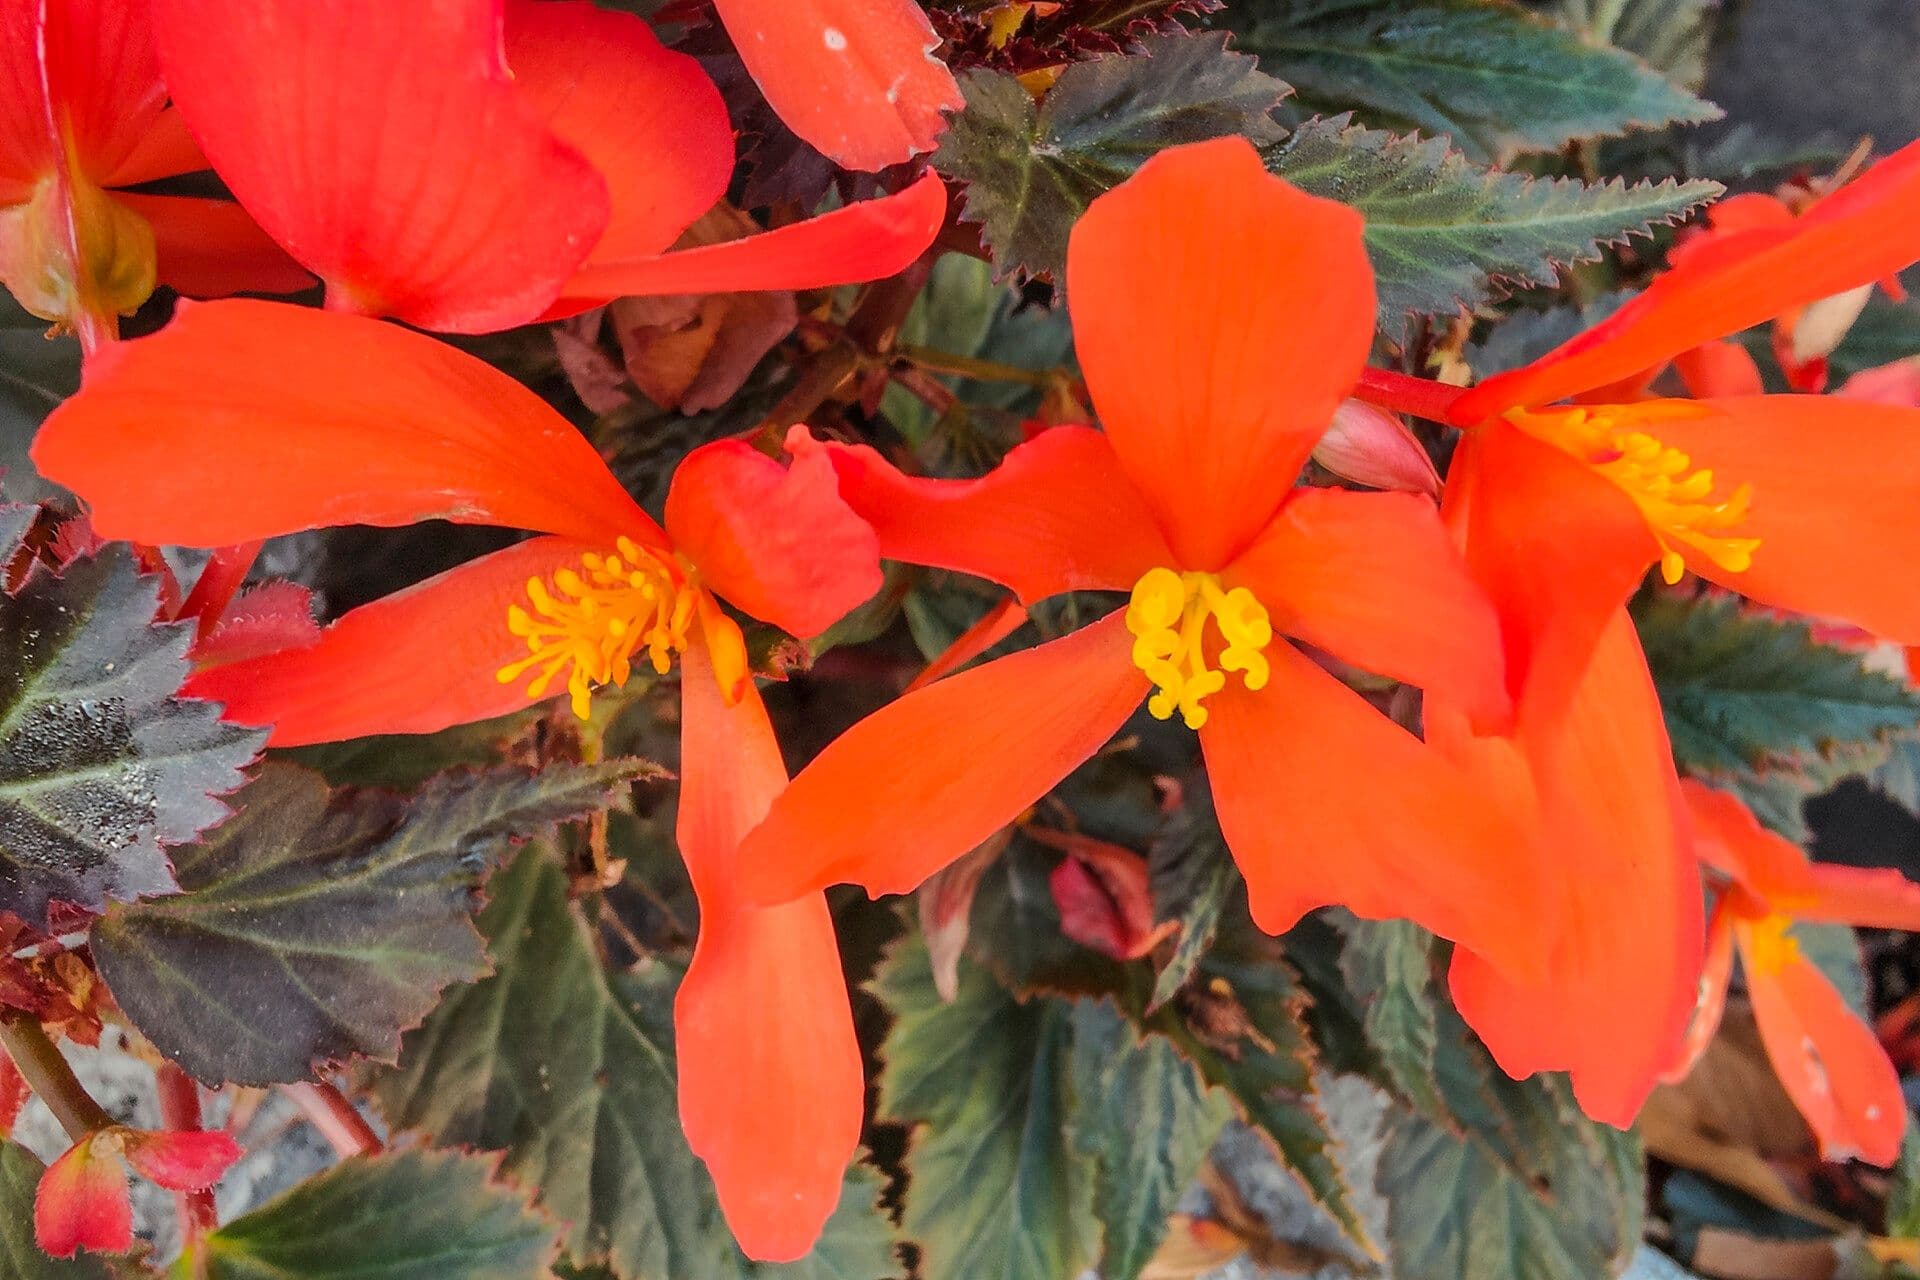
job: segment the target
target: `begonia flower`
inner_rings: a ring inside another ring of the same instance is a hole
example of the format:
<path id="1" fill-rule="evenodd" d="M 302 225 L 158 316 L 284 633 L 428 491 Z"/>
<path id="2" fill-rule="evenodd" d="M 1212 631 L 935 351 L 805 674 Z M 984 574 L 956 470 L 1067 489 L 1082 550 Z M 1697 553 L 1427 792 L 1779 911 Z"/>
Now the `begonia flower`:
<path id="1" fill-rule="evenodd" d="M 247 290 L 285 293 L 312 281 L 235 203 L 218 199 L 139 193 L 123 189 L 209 168 L 166 100 L 145 0 L 6 0 L 0 7 L 0 279 L 30 313 L 79 332 L 89 346 L 113 334 L 117 316 L 134 311 L 160 282 L 197 297 Z"/>
<path id="2" fill-rule="evenodd" d="M 1793 843 L 1763 828 L 1736 797 L 1691 780 L 1682 783 L 1692 817 L 1697 855 L 1724 880 L 1712 913 L 1707 967 L 1684 1059 L 1670 1075 L 1681 1078 L 1708 1046 L 1723 1014 L 1735 949 L 1739 953 L 1763 1046 L 1785 1089 L 1815 1135 L 1826 1159 L 1860 1158 L 1885 1167 L 1897 1160 L 1908 1116 L 1899 1076 L 1874 1030 L 1804 953 L 1790 930 L 1796 920 L 1920 931 L 1920 887 L 1896 871 L 1815 864 Z"/>
<path id="3" fill-rule="evenodd" d="M 709 1164 L 734 1233 L 753 1257 L 789 1259 L 805 1253 L 834 1207 L 861 1128 L 864 1081 L 830 916 L 819 893 L 775 907 L 750 906 L 735 890 L 737 845 L 787 779 L 739 629 L 720 600 L 803 637 L 819 633 L 881 585 L 875 535 L 840 499 L 826 459 L 804 456 L 790 469 L 735 440 L 705 445 L 680 463 L 666 501 L 664 528 L 632 501 L 588 442 L 549 406 L 504 374 L 433 339 L 372 320 L 255 301 L 189 305 L 159 334 L 112 348 L 43 427 L 33 452 L 41 471 L 83 497 L 102 536 L 206 548 L 337 524 L 403 525 L 433 518 L 530 530 L 541 535 L 344 614 L 307 646 L 220 663 L 198 672 L 187 691 L 224 702 L 228 719 L 273 727 L 269 742 L 285 746 L 385 733 L 421 733 L 492 717 L 564 690 L 584 716 L 593 688 L 682 662 L 682 762 L 677 837 L 701 910 L 700 938 L 676 1002 L 681 1114 L 690 1145 Z"/>
<path id="4" fill-rule="evenodd" d="M 70 1257 L 80 1251 L 119 1253 L 132 1249 L 133 1241 L 128 1165 L 158 1186 L 175 1191 L 204 1191 L 212 1187 L 243 1152 L 233 1138 L 223 1131 L 144 1131 L 111 1125 L 84 1136 L 44 1171 L 36 1191 L 34 1211 L 35 1237 L 41 1250 L 53 1257 Z"/>
<path id="5" fill-rule="evenodd" d="M 1006 585 L 1024 605 L 1067 590 L 1130 591 L 1130 604 L 1069 635 L 927 684 L 861 721 L 806 766 L 745 844 L 743 873 L 754 897 L 773 902 L 847 880 L 877 892 L 904 892 L 993 834 L 1096 752 L 1145 701 L 1151 714 L 1198 730 L 1222 830 L 1246 877 L 1255 920 L 1280 933 L 1313 908 L 1337 901 L 1368 917 L 1407 916 L 1529 967 L 1545 948 L 1542 872 L 1441 758 L 1282 637 L 1293 636 L 1371 671 L 1441 690 L 1490 724 L 1507 717 L 1496 628 L 1424 495 L 1295 488 L 1297 474 L 1359 373 L 1372 339 L 1375 294 L 1357 213 L 1267 175 L 1251 145 L 1238 137 L 1167 150 L 1093 205 L 1072 231 L 1066 276 L 1077 349 L 1104 431 L 1065 425 L 1038 433 L 979 481 L 905 477 L 869 448 L 826 445 L 849 501 L 876 529 L 884 556 L 973 574 Z"/>
<path id="6" fill-rule="evenodd" d="M 382 0 L 153 0 L 161 61 L 175 105 L 221 177 L 270 234 L 326 283 L 328 307 L 446 331 L 483 332 L 578 312 L 620 296 L 820 287 L 883 278 L 907 266 L 931 243 L 945 216 L 945 187 L 930 173 L 898 193 L 742 239 L 674 252 L 668 248 L 723 195 L 735 159 L 732 131 L 720 94 L 694 58 L 666 49 L 644 20 L 578 0 L 471 0 L 461 3 L 397 3 Z"/>

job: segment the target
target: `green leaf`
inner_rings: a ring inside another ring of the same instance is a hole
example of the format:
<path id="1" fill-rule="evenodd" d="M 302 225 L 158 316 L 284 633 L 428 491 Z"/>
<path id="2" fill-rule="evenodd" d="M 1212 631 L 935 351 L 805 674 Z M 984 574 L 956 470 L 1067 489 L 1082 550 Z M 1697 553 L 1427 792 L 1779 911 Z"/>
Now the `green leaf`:
<path id="1" fill-rule="evenodd" d="M 506 1175 L 538 1190 L 544 1209 L 570 1224 L 565 1246 L 578 1264 L 607 1264 L 628 1280 L 881 1280 L 898 1275 L 890 1226 L 875 1207 L 876 1182 L 857 1166 L 814 1254 L 790 1266 L 755 1266 L 742 1256 L 726 1230 L 707 1171 L 688 1148 L 679 1126 L 670 1009 L 676 977 L 665 965 L 614 980 L 603 970 L 584 920 L 568 900 L 566 872 L 537 844 L 490 883 L 491 902 L 478 919 L 493 960 L 495 975 L 451 994 L 421 1028 L 407 1034 L 398 1069 L 381 1073 L 375 1088 L 393 1128 L 426 1130 L 440 1142 L 503 1151 Z"/>
<path id="2" fill-rule="evenodd" d="M 1659 695 L 1676 761 L 1684 769 L 1712 774 L 1831 758 L 1838 750 L 1876 744 L 1889 734 L 1911 728 L 1920 714 L 1920 695 L 1892 677 L 1868 670 L 1859 655 L 1817 643 L 1805 624 L 1744 611 L 1732 596 L 1688 598 L 1653 593 L 1635 602 L 1634 616 Z"/>
<path id="3" fill-rule="evenodd" d="M 411 1151 L 348 1159 L 212 1233 L 203 1244 L 206 1280 L 498 1280 L 546 1280 L 555 1251 L 555 1226 L 531 1210 L 522 1192 L 494 1181 L 495 1159 L 462 1153 Z"/>
<path id="4" fill-rule="evenodd" d="M 1171 956 L 1156 978 L 1149 1010 L 1162 1006 L 1186 984 L 1215 938 L 1224 909 L 1239 902 L 1244 882 L 1214 819 L 1211 805 L 1203 798 L 1190 794 L 1186 803 L 1149 847 L 1150 888 L 1157 922 L 1177 920 L 1181 928 Z"/>
<path id="5" fill-rule="evenodd" d="M 1920 304 L 1912 300 L 1896 302 L 1877 290 L 1831 356 L 1832 372 L 1836 383 L 1857 372 L 1920 355 Z"/>
<path id="6" fill-rule="evenodd" d="M 1137 44 L 1138 52 L 1097 58 L 1067 67 L 1037 109 L 1020 81 L 1002 72 L 976 69 L 962 78 L 966 107 L 952 119 L 933 164 L 945 175 L 968 184 L 963 216 L 982 224 L 997 269 L 1062 277 L 1069 229 L 1094 198 L 1122 182 L 1153 154 L 1169 146 L 1240 133 L 1259 143 L 1275 141 L 1281 132 L 1269 114 L 1285 94 L 1287 86 L 1260 72 L 1253 58 L 1226 50 L 1226 35 L 1150 36 Z"/>
<path id="7" fill-rule="evenodd" d="M 1260 57 L 1264 68 L 1294 86 L 1304 107 L 1321 113 L 1354 110 L 1368 123 L 1450 137 L 1471 158 L 1486 162 L 1519 152 L 1554 150 L 1577 138 L 1622 135 L 1632 129 L 1719 119 L 1721 110 L 1653 72 L 1628 53 L 1591 43 L 1501 0 L 1265 0 L 1247 10 L 1239 44 Z"/>
<path id="8" fill-rule="evenodd" d="M 904 1231 L 922 1247 L 922 1273 L 945 1280 L 1027 1280 L 1034 1277 L 1073 1277 L 1091 1261 L 1092 1188 L 1089 1171 L 1069 1146 L 1068 1056 L 1070 1019 L 1067 1005 L 1039 996 L 1022 1003 L 978 966 L 962 961 L 957 996 L 950 1004 L 940 1000 L 924 941 L 916 935 L 897 943 L 869 987 L 896 1020 L 881 1049 L 879 1117 L 915 1130 L 905 1162 L 910 1180 L 904 1198 Z"/>
<path id="9" fill-rule="evenodd" d="M 48 340 L 46 322 L 25 312 L 10 294 L 0 293 L 0 471 L 4 472 L 4 491 L 8 501 L 30 503 L 64 496 L 65 491 L 42 478 L 32 464 L 28 450 L 39 425 L 56 406 L 80 388 L 81 353 L 78 341 L 70 337 Z"/>
<path id="10" fill-rule="evenodd" d="M 1345 923 L 1347 938 L 1341 954 L 1341 968 L 1350 990 L 1363 1007 L 1365 1035 L 1393 1086 L 1417 1107 L 1437 1114 L 1443 1110 L 1433 1072 L 1437 1031 L 1432 993 L 1433 937 L 1419 926 L 1404 920 L 1370 921 L 1355 918 Z"/>
<path id="11" fill-rule="evenodd" d="M 1225 1094 L 1208 1088 L 1197 1069 L 1161 1036 L 1143 1039 L 1111 1003 L 1082 1001 L 1073 1011 L 1070 1067 L 1075 1103 L 1071 1125 L 1076 1149 L 1095 1167 L 1093 1209 L 1104 1233 L 1099 1269 L 1102 1280 L 1135 1280 L 1160 1245 L 1174 1207 L 1194 1177 L 1232 1111 Z"/>
<path id="12" fill-rule="evenodd" d="M 1910 1116 L 1888 1194 L 1886 1210 L 1886 1236 L 1897 1239 L 1920 1239 L 1920 1127 L 1912 1123 Z"/>
<path id="13" fill-rule="evenodd" d="M 1713 35 L 1716 7 L 1712 0 L 1559 0 L 1559 13 L 1563 23 L 1592 42 L 1612 46 L 1635 55 L 1679 85 L 1697 92 L 1705 82 L 1707 53 Z"/>
<path id="14" fill-rule="evenodd" d="M 1456 1280 L 1463 1276 L 1497 1276 L 1505 1280 L 1586 1280 L 1618 1273 L 1638 1245 L 1644 1181 L 1638 1138 L 1582 1117 L 1563 1078 L 1544 1076 L 1516 1083 L 1493 1066 L 1449 1009 L 1440 1040 L 1439 1073 L 1451 1121 L 1403 1108 L 1391 1113 L 1376 1180 L 1387 1200 L 1393 1274 L 1400 1280 Z"/>
<path id="15" fill-rule="evenodd" d="M 1376 275 L 1381 326 L 1391 335 L 1401 331 L 1407 314 L 1449 313 L 1475 308 L 1510 289 L 1554 284 L 1558 267 L 1599 260 L 1603 248 L 1676 221 L 1723 190 L 1712 182 L 1606 183 L 1589 185 L 1573 179 L 1539 179 L 1479 167 L 1448 147 L 1444 140 L 1403 136 L 1352 126 L 1342 119 L 1306 121 L 1286 142 L 1265 151 L 1268 168 L 1306 191 L 1349 204 L 1366 216 L 1366 243 Z"/>
<path id="16" fill-rule="evenodd" d="M 392 1061 L 403 1031 L 430 1012 L 442 987 L 484 973 L 484 952 L 469 916 L 472 889 L 500 844 L 603 807 L 614 786 L 652 771 L 644 762 L 621 761 L 599 766 L 551 767 L 533 775 L 515 768 L 441 775 L 411 798 L 383 790 L 328 790 L 319 776 L 291 764 L 270 763 L 237 800 L 241 812 L 204 841 L 175 855 L 183 894 L 112 910 L 95 925 L 92 946 L 104 978 L 126 1015 L 161 1049 L 202 1081 L 256 1084 L 306 1079 L 316 1063 L 362 1055 Z"/>
<path id="17" fill-rule="evenodd" d="M 41 924 L 51 901 L 59 898 L 96 911 L 109 900 L 168 891 L 174 886 L 163 847 L 183 843 L 228 812 L 216 796 L 237 788 L 262 736 L 219 723 L 216 705 L 175 697 L 186 674 L 192 626 L 156 626 L 157 584 L 136 572 L 128 555 L 118 549 L 72 564 L 57 578 L 36 570 L 18 593 L 0 598 L 0 793 L 0 909 Z"/>
<path id="18" fill-rule="evenodd" d="M 34 1238 L 34 1202 L 44 1166 L 30 1151 L 9 1140 L 0 1139 L 0 1275 L 9 1280 L 111 1280 L 112 1272 L 98 1257 L 83 1254 L 66 1261 L 52 1259 L 40 1250 Z"/>

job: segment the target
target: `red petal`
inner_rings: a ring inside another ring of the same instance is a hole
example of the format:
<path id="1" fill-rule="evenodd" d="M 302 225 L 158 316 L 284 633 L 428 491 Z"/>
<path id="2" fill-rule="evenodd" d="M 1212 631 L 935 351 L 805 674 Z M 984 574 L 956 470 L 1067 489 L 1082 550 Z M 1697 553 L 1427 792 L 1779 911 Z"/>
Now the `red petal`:
<path id="1" fill-rule="evenodd" d="M 911 0 L 716 0 L 716 6 L 748 71 L 787 127 L 844 168 L 875 172 L 932 148 L 945 123 L 942 113 L 965 105 L 953 76 L 932 54 L 939 42 L 923 10 Z"/>
<path id="2" fill-rule="evenodd" d="M 1819 1139 L 1823 1156 L 1836 1160 L 1856 1156 L 1876 1165 L 1889 1166 L 1898 1158 L 1907 1109 L 1897 1073 L 1870 1026 L 1856 1014 L 1818 968 L 1795 951 L 1785 957 L 1773 953 L 1776 948 L 1757 944 L 1752 929 L 1741 929 L 1740 940 L 1756 1019 L 1767 1054 L 1786 1090 Z"/>
<path id="3" fill-rule="evenodd" d="M 1813 898 L 1793 904 L 1792 914 L 1800 919 L 1920 932 L 1920 886 L 1893 869 L 1864 869 L 1815 863 L 1812 867 Z"/>
<path id="4" fill-rule="evenodd" d="M 1222 831 L 1247 879 L 1253 918 L 1268 933 L 1281 934 L 1315 907 L 1337 902 L 1368 918 L 1410 917 L 1441 935 L 1495 954 L 1503 964 L 1537 971 L 1554 933 L 1547 882 L 1524 833 L 1473 789 L 1472 778 L 1283 642 L 1270 648 L 1271 682 L 1257 693 L 1233 683 L 1207 701 L 1210 715 L 1200 734 Z"/>
<path id="5" fill-rule="evenodd" d="M 160 334 L 115 346 L 89 362 L 83 390 L 56 409 L 36 437 L 32 455 L 41 472 L 85 498 L 101 536 L 172 545 L 222 546 L 309 528 L 343 524 L 402 525 L 433 518 L 569 534 L 608 544 L 621 533 L 658 547 L 666 538 L 620 487 L 590 444 L 542 400 L 506 375 L 450 346 L 385 323 L 273 303 L 235 300 L 184 306 Z"/>
<path id="6" fill-rule="evenodd" d="M 832 464 L 817 452 L 802 452 L 789 468 L 735 439 L 708 444 L 690 453 L 674 473 L 666 505 L 666 522 L 678 550 L 695 565 L 706 585 L 746 612 L 803 638 L 817 635 L 878 591 L 883 581 L 875 532 L 841 500 Z"/>
<path id="7" fill-rule="evenodd" d="M 1120 186 L 1096 199 L 1071 232 L 1067 281 L 1077 349 L 1098 414 L 1128 472 L 1155 509 L 1184 569 L 1217 570 L 1264 528 L 1360 374 L 1372 340 L 1376 303 L 1359 214 L 1348 206 L 1304 194 L 1267 172 L 1244 138 L 1225 138 L 1163 150 Z"/>
<path id="8" fill-rule="evenodd" d="M 793 440 L 795 451 L 817 450 L 829 456 L 839 474 L 843 497 L 875 528 L 883 557 L 971 574 L 1006 586 L 1027 604 L 1067 590 L 1129 590 L 1148 569 L 1172 565 L 1172 554 L 1104 435 L 1089 428 L 1063 425 L 1049 429 L 1011 450 L 1000 465 L 979 480 L 959 481 L 906 477 L 871 448 Z"/>
<path id="9" fill-rule="evenodd" d="M 1059 845 L 1068 853 L 1049 876 L 1050 893 L 1060 916 L 1061 931 L 1066 937 L 1118 960 L 1131 960 L 1146 955 L 1157 942 L 1147 860 L 1131 850 L 1082 836 L 1050 833 L 1046 843 Z"/>
<path id="10" fill-rule="evenodd" d="M 423 3 L 356 0 L 152 0 L 167 87 L 216 170 L 267 232 L 328 284 L 334 305 L 362 313 L 392 315 L 426 328 L 479 332 L 525 323 L 548 307 L 609 224 L 607 184 L 579 152 L 561 141 L 515 84 L 502 55 L 502 0 Z"/>
<path id="11" fill-rule="evenodd" d="M 1729 876 L 1744 890 L 1762 900 L 1776 903 L 1783 908 L 1807 899 L 1814 891 L 1813 869 L 1801 848 L 1762 827 L 1746 805 L 1733 795 L 1689 778 L 1680 782 L 1690 815 L 1696 855 L 1703 863 Z"/>
<path id="12" fill-rule="evenodd" d="M 244 1152 L 226 1131 L 154 1132 L 130 1132 L 125 1135 L 125 1155 L 136 1171 L 149 1180 L 169 1190 L 182 1191 L 199 1191 L 211 1188 Z"/>
<path id="13" fill-rule="evenodd" d="M 97 186 L 107 186 L 159 120 L 166 99 L 145 4 L 131 0 L 14 0 L 0 17 L 0 137 L 0 179 L 29 186 L 63 162 L 62 149 L 70 145 L 76 170 Z M 40 58 L 43 31 L 45 63 Z"/>
<path id="14" fill-rule="evenodd" d="M 1764 387 L 1758 366 L 1747 349 L 1731 339 L 1705 343 L 1675 357 L 1675 366 L 1686 386 L 1688 394 L 1697 399 L 1724 396 L 1762 394 Z"/>
<path id="15" fill-rule="evenodd" d="M 743 238 L 657 255 L 615 259 L 599 254 L 566 284 L 564 298 L 549 313 L 549 317 L 575 313 L 614 298 L 628 296 L 809 289 L 876 280 L 896 274 L 914 262 L 932 243 L 945 220 L 946 191 L 938 175 L 929 172 L 899 193 L 851 204 L 806 220 Z"/>
<path id="16" fill-rule="evenodd" d="M 900 698 L 846 731 L 801 772 L 742 846 L 741 893 L 758 902 L 784 901 L 842 881 L 862 884 L 873 894 L 907 891 L 1014 819 L 1104 744 L 1139 705 L 1150 686 L 1131 660 L 1131 638 L 1118 612 L 1063 638 L 983 664 Z"/>
<path id="17" fill-rule="evenodd" d="M 1450 980 L 1457 1005 L 1504 1069 L 1517 1078 L 1544 1070 L 1570 1070 L 1577 1099 L 1590 1117 L 1622 1127 L 1630 1123 L 1659 1077 L 1677 1061 L 1697 998 L 1702 961 L 1702 891 L 1696 865 L 1684 840 L 1684 816 L 1659 705 L 1629 618 L 1617 609 L 1559 726 L 1533 731 L 1521 743 L 1538 792 L 1537 857 L 1558 870 L 1557 932 L 1544 984 L 1515 979 L 1462 947 L 1455 954 Z M 1447 720 L 1429 709 L 1429 734 L 1446 728 Z"/>
<path id="18" fill-rule="evenodd" d="M 427 733 L 504 714 L 531 704 L 521 682 L 502 684 L 496 671 L 526 654 L 525 642 L 510 634 L 506 620 L 509 605 L 525 602 L 527 580 L 576 563 L 582 550 L 606 550 L 601 544 L 540 537 L 481 558 L 349 612 L 326 628 L 317 644 L 204 669 L 189 679 L 187 694 L 224 703 L 226 719 L 242 724 L 274 726 L 270 741 L 274 746 L 294 746 L 388 733 Z"/>
<path id="19" fill-rule="evenodd" d="M 1683 254 L 1674 267 L 1605 321 L 1524 368 L 1487 380 L 1454 405 L 1451 420 L 1466 426 L 1512 407 L 1545 404 L 1655 367 L 1692 348 L 1767 321 L 1794 308 L 1893 275 L 1920 258 L 1920 223 L 1910 215 L 1920 197 L 1920 142 L 1888 157 L 1788 226 L 1754 226 L 1716 237 L 1698 253 Z"/>
<path id="20" fill-rule="evenodd" d="M 41 1250 L 54 1257 L 70 1257 L 80 1250 L 115 1253 L 128 1251 L 133 1244 L 130 1200 L 125 1169 L 117 1154 L 94 1152 L 96 1135 L 80 1140 L 42 1174 L 35 1197 L 35 1235 Z"/>
<path id="21" fill-rule="evenodd" d="M 1247 585 L 1270 612 L 1275 632 L 1298 636 L 1358 667 L 1423 687 L 1464 708 L 1476 723 L 1493 728 L 1511 717 L 1498 618 L 1484 594 L 1469 577 L 1429 498 L 1410 494 L 1301 489 L 1283 505 L 1271 527 L 1226 572 L 1223 585 Z"/>
<path id="22" fill-rule="evenodd" d="M 1700 981 L 1698 998 L 1680 1057 L 1661 1077 L 1663 1082 L 1676 1082 L 1685 1078 L 1710 1046 L 1723 1017 L 1732 970 L 1736 918 L 1729 899 L 1723 895 L 1708 923 L 1705 959 Z"/>
<path id="23" fill-rule="evenodd" d="M 103 185 L 115 188 L 128 187 L 151 181 L 207 170 L 211 167 L 191 135 L 179 111 L 169 108 L 163 111 L 140 138 L 132 150 L 104 180 Z"/>
<path id="24" fill-rule="evenodd" d="M 1920 642 L 1920 596 L 1907 581 L 1908 570 L 1920 559 L 1920 522 L 1913 518 L 1920 496 L 1920 411 L 1837 398 L 1793 395 L 1714 400 L 1706 403 L 1713 412 L 1663 421 L 1656 429 L 1662 441 L 1689 454 L 1696 466 L 1710 467 L 1723 486 L 1752 485 L 1752 512 L 1732 533 L 1761 539 L 1749 570 L 1731 574 L 1696 556 L 1688 567 L 1759 601 L 1793 611 L 1846 620 L 1899 643 Z"/>
<path id="25" fill-rule="evenodd" d="M 609 224 L 589 253 L 588 263 L 658 254 L 724 195 L 734 162 L 733 130 L 720 92 L 693 57 L 666 49 L 646 22 L 634 14 L 610 11 L 583 0 L 507 0 L 504 47 L 516 86 L 558 137 L 581 152 L 606 181 L 610 200 Z"/>
<path id="26" fill-rule="evenodd" d="M 32 1095 L 30 1087 L 4 1049 L 0 1049 L 0 1137 L 10 1137 L 21 1110 Z"/>
<path id="27" fill-rule="evenodd" d="M 241 206 L 230 201 L 123 193 L 115 197 L 144 218 L 155 231 L 159 280 L 186 295 L 198 298 L 220 297 L 242 292 L 289 293 L 304 290 L 315 280 L 260 228 Z"/>

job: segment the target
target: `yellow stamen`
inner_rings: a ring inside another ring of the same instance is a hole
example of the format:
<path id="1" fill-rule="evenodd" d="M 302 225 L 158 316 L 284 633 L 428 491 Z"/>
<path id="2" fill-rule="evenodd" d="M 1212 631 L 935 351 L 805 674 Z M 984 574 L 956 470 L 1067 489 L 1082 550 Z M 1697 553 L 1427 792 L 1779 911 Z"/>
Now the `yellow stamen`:
<path id="1" fill-rule="evenodd" d="M 551 585 L 535 577 L 527 582 L 530 609 L 514 604 L 507 611 L 507 629 L 525 640 L 529 655 L 498 669 L 500 683 L 511 683 L 532 671 L 526 694 L 533 699 L 544 697 L 562 671 L 574 714 L 587 719 L 593 687 L 601 685 L 624 685 L 631 674 L 633 660 L 644 648 L 650 666 L 660 676 L 670 671 L 673 655 L 685 650 L 701 592 L 685 571 L 624 537 L 617 541 L 617 555 L 582 554 L 580 571 L 565 567 L 551 574 Z"/>
<path id="2" fill-rule="evenodd" d="M 1155 568 L 1143 575 L 1134 586 L 1124 621 L 1134 638 L 1132 659 L 1158 689 L 1148 700 L 1148 709 L 1157 719 L 1169 719 L 1177 708 L 1188 728 L 1201 729 L 1209 716 L 1203 699 L 1225 688 L 1227 673 L 1239 673 L 1246 688 L 1256 692 L 1267 684 L 1271 668 L 1262 651 L 1274 639 L 1269 614 L 1245 586 L 1224 590 L 1215 574 Z M 1211 619 L 1222 641 L 1216 670 L 1208 661 L 1206 623 Z"/>
<path id="3" fill-rule="evenodd" d="M 1517 409 L 1507 416 L 1516 426 L 1586 462 L 1636 502 L 1659 544 L 1661 575 L 1668 584 L 1679 582 L 1685 567 L 1685 549 L 1693 550 L 1727 573 L 1748 570 L 1761 539 L 1728 534 L 1748 519 L 1753 489 L 1743 482 L 1724 498 L 1715 499 L 1716 478 L 1710 469 L 1694 468 L 1690 456 L 1637 427 L 1654 424 L 1653 415 L 1620 408 L 1594 407 L 1529 412 Z"/>
<path id="4" fill-rule="evenodd" d="M 1750 962 L 1756 969 L 1769 974 L 1780 972 L 1800 959 L 1802 954 L 1798 942 L 1789 931 L 1793 922 L 1785 915 L 1771 914 L 1747 925 L 1746 953 Z"/>

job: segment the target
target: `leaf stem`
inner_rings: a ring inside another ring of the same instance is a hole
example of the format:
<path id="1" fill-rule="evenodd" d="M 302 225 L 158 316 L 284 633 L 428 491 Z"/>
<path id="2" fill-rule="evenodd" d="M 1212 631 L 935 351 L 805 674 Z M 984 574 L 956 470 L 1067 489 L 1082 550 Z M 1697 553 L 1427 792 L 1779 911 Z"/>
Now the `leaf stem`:
<path id="1" fill-rule="evenodd" d="M 0 1042 L 32 1090 L 45 1103 L 74 1143 L 114 1124 L 112 1117 L 93 1099 L 37 1019 L 21 1012 L 0 1013 Z"/>
<path id="2" fill-rule="evenodd" d="M 1353 393 L 1354 398 L 1381 408 L 1404 413 L 1451 426 L 1447 412 L 1466 389 L 1373 366 L 1363 369 Z"/>
<path id="3" fill-rule="evenodd" d="M 156 1090 L 163 1124 L 169 1131 L 186 1133 L 199 1132 L 203 1127 L 199 1085 L 177 1065 L 170 1061 L 161 1063 L 156 1073 Z M 196 1191 L 178 1191 L 174 1193 L 182 1234 L 183 1246 L 190 1249 L 195 1241 L 219 1226 L 213 1191 L 207 1189 Z"/>
<path id="4" fill-rule="evenodd" d="M 916 366 L 929 372 L 968 377 L 981 381 L 1012 382 L 1047 390 L 1066 375 L 1059 369 L 1035 370 L 960 354 L 900 342 L 895 349 L 899 356 Z"/>

